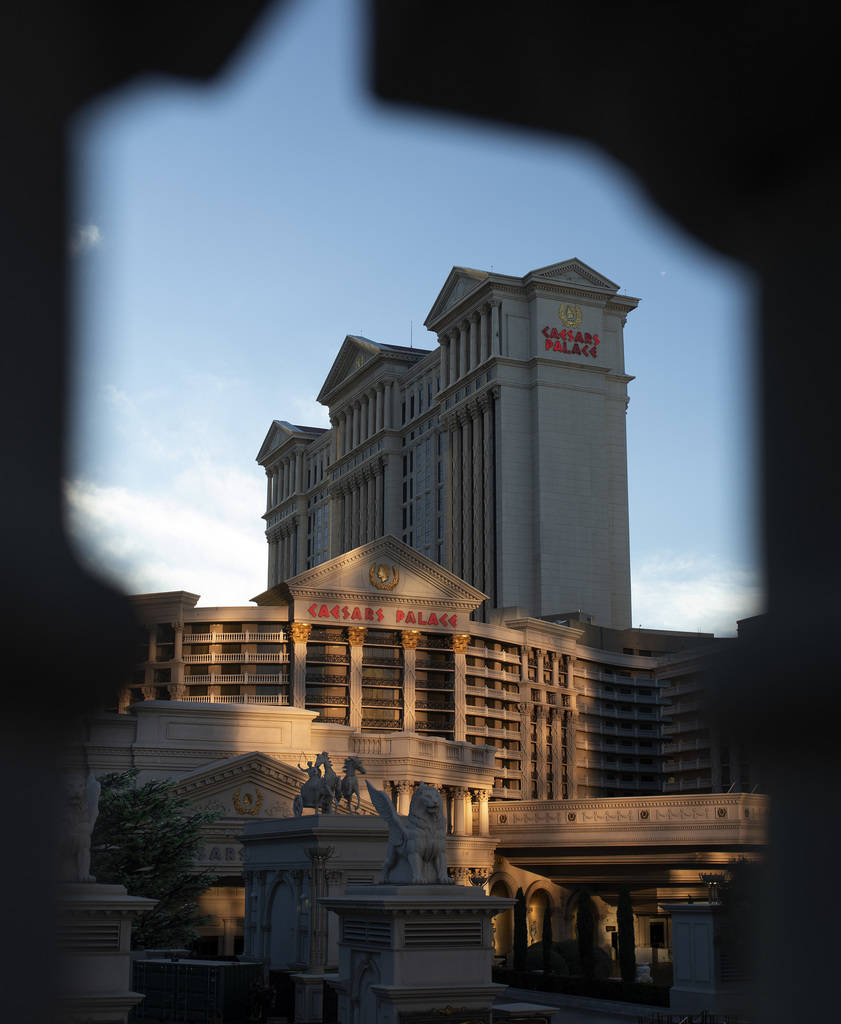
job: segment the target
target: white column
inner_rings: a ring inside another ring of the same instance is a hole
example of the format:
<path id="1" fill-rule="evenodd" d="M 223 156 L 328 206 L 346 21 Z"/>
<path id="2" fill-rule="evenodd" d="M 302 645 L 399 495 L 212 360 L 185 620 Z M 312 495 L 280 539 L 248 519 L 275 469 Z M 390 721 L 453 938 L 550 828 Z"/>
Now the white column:
<path id="1" fill-rule="evenodd" d="M 546 766 L 547 756 L 547 748 L 546 739 L 547 725 L 546 708 L 542 705 L 535 706 L 536 750 L 537 798 L 543 800 L 548 798 L 548 782 Z"/>
<path id="2" fill-rule="evenodd" d="M 461 472 L 461 430 L 457 419 L 450 434 L 451 476 L 452 527 L 451 531 L 452 555 L 452 571 L 458 576 L 462 576 L 462 540 L 461 536 L 462 516 L 461 508 L 462 492 L 460 476 Z"/>
<path id="3" fill-rule="evenodd" d="M 480 408 L 474 403 L 471 412 L 472 445 L 471 443 L 472 515 L 471 527 L 473 536 L 472 569 L 472 582 L 477 589 L 484 590 L 484 548 L 486 544 L 487 520 L 484 514 L 483 486 L 482 437 L 482 416 Z"/>
<path id="4" fill-rule="evenodd" d="M 501 303 L 495 301 L 491 308 L 491 355 L 499 355 L 501 352 L 500 326 L 501 314 Z"/>
<path id="5" fill-rule="evenodd" d="M 465 798 L 465 790 L 460 787 L 456 787 L 453 791 L 454 814 L 453 827 L 453 833 L 459 836 L 463 836 L 468 834 L 466 830 Z"/>
<path id="6" fill-rule="evenodd" d="M 375 537 L 383 535 L 384 531 L 381 525 L 384 514 L 384 467 L 380 465 L 376 477 L 376 509 L 375 532 Z"/>
<path id="7" fill-rule="evenodd" d="M 305 623 L 290 623 L 289 631 L 293 644 L 293 660 L 291 677 L 292 687 L 292 698 L 291 702 L 293 706 L 303 708 L 305 704 L 306 690 L 306 663 L 307 641 L 312 627 Z"/>
<path id="8" fill-rule="evenodd" d="M 463 556 L 461 577 L 472 584 L 473 576 L 472 493 L 472 477 L 471 470 L 473 455 L 470 436 L 470 423 L 469 414 L 465 411 L 461 424 L 461 479 L 462 499 L 461 503 L 462 521 L 461 535 Z"/>
<path id="9" fill-rule="evenodd" d="M 368 437 L 372 437 L 376 430 L 376 422 L 375 417 L 377 392 L 371 391 L 368 396 Z"/>
<path id="10" fill-rule="evenodd" d="M 469 360 L 469 322 L 464 319 L 459 326 L 459 358 L 460 376 L 464 376 L 470 367 Z"/>
<path id="11" fill-rule="evenodd" d="M 457 329 L 449 334 L 449 376 L 448 383 L 451 385 L 455 383 L 459 376 L 458 361 L 458 352 L 459 346 Z"/>
<path id="12" fill-rule="evenodd" d="M 519 703 L 520 719 L 520 732 L 521 764 L 523 776 L 523 786 L 522 799 L 528 800 L 532 798 L 532 774 L 531 751 L 531 702 L 523 702 Z"/>
<path id="13" fill-rule="evenodd" d="M 551 683 L 553 687 L 557 687 L 559 684 L 559 665 L 560 655 L 556 652 L 551 652 Z"/>
<path id="14" fill-rule="evenodd" d="M 439 367 L 441 384 L 441 388 L 447 388 L 449 381 L 449 337 L 445 334 L 441 334 L 439 337 L 440 354 L 440 363 Z"/>
<path id="15" fill-rule="evenodd" d="M 478 790 L 479 808 L 479 834 L 482 836 L 488 836 L 490 832 L 489 823 L 489 802 L 490 792 L 485 789 Z"/>
<path id="16" fill-rule="evenodd" d="M 392 425 L 392 382 L 388 381 L 385 385 L 384 394 L 384 426 L 386 429 L 390 429 Z"/>
<path id="17" fill-rule="evenodd" d="M 351 729 L 361 730 L 362 724 L 362 666 L 363 646 L 366 633 L 366 627 L 348 627 L 348 638 L 350 650 L 349 691 L 349 717 L 348 724 Z"/>
<path id="18" fill-rule="evenodd" d="M 378 432 L 383 429 L 383 389 L 381 385 L 376 388 L 376 404 L 375 413 L 376 431 Z"/>
<path id="19" fill-rule="evenodd" d="M 473 369 L 479 364 L 481 358 L 478 329 L 479 317 L 479 313 L 473 313 L 470 318 L 469 335 L 469 368 Z"/>
<path id="20" fill-rule="evenodd" d="M 464 742 L 466 737 L 466 651 L 470 638 L 468 634 L 454 634 L 452 638 L 454 665 L 454 740 L 458 742 Z"/>
<path id="21" fill-rule="evenodd" d="M 401 780 L 397 782 L 397 814 L 408 815 L 413 791 L 414 787 L 412 782 L 407 780 Z"/>
<path id="22" fill-rule="evenodd" d="M 482 308 L 481 312 L 480 335 L 480 361 L 483 362 L 489 357 L 490 351 L 490 342 L 489 335 L 490 331 L 489 308 L 486 303 Z"/>
<path id="23" fill-rule="evenodd" d="M 402 631 L 401 638 L 403 650 L 403 729 L 407 732 L 415 732 L 416 668 L 416 650 L 419 638 L 419 633 L 412 631 Z"/>
<path id="24" fill-rule="evenodd" d="M 298 494 L 303 491 L 303 457 L 301 452 L 297 452 L 295 458 L 295 490 Z"/>
<path id="25" fill-rule="evenodd" d="M 491 398 L 486 395 L 481 398 L 483 427 L 482 462 L 484 515 L 485 531 L 483 554 L 484 558 L 483 589 L 489 596 L 489 605 L 493 606 L 494 588 L 495 552 L 493 542 L 493 533 L 491 527 L 495 520 L 495 511 L 493 481 L 492 436 L 492 417 Z"/>

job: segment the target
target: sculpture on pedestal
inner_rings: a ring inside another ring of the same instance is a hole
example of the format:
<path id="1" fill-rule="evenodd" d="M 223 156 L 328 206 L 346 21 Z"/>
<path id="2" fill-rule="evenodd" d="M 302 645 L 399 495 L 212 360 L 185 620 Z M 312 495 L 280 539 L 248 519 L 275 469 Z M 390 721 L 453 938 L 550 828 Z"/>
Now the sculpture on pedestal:
<path id="1" fill-rule="evenodd" d="M 347 801 L 348 811 L 353 811 L 352 798 L 355 794 L 356 800 L 355 812 L 359 811 L 361 801 L 357 773 L 365 774 L 365 770 L 360 760 L 356 757 L 352 756 L 346 758 L 343 765 L 344 777 L 337 781 L 336 796 L 336 804 L 340 805 L 342 798 Z"/>
<path id="2" fill-rule="evenodd" d="M 86 780 L 80 773 L 65 778 L 64 785 L 66 800 L 63 810 L 64 823 L 59 848 L 59 880 L 66 882 L 96 882 L 94 876 L 90 874 L 90 854 L 91 834 L 97 818 L 100 784 L 92 773 Z"/>
<path id="3" fill-rule="evenodd" d="M 399 815 L 387 794 L 375 788 L 366 780 L 367 789 L 373 804 L 379 815 L 387 821 L 389 828 L 388 848 L 380 879 L 382 884 L 397 883 L 416 885 L 453 885 L 453 880 L 448 877 L 446 861 L 446 822 L 441 795 L 434 787 L 421 782 L 412 796 L 408 815 Z"/>

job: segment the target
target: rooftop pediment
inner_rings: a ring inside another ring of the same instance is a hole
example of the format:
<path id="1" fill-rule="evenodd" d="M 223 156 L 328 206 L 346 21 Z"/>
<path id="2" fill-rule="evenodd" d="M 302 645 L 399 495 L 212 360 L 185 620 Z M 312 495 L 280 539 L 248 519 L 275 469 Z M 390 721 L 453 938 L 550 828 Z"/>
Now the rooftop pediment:
<path id="1" fill-rule="evenodd" d="M 466 267 L 453 267 L 448 276 L 425 321 L 426 326 L 433 330 L 431 325 L 438 321 L 450 308 L 455 306 L 470 293 L 478 288 L 490 276 L 488 272 Z"/>
<path id="2" fill-rule="evenodd" d="M 620 286 L 611 281 L 577 258 L 573 258 L 541 268 L 532 271 L 523 278 L 524 282 L 545 280 L 554 284 L 567 284 L 581 288 L 596 289 L 616 294 Z"/>
<path id="3" fill-rule="evenodd" d="M 420 626 L 456 630 L 466 628 L 470 614 L 485 600 L 486 595 L 392 536 L 386 536 L 334 558 L 287 581 L 284 585 L 289 594 L 296 621 L 329 624 L 380 626 L 408 629 Z"/>
<path id="4" fill-rule="evenodd" d="M 426 350 L 416 349 L 400 346 L 383 344 L 358 335 L 347 335 L 316 399 L 321 403 L 329 406 L 332 397 L 343 384 L 353 378 L 368 364 L 381 357 L 396 358 L 404 362 L 412 362 L 427 354 Z"/>
<path id="5" fill-rule="evenodd" d="M 308 442 L 324 433 L 325 427 L 314 427 L 292 424 L 286 421 L 274 420 L 259 450 L 256 461 L 261 464 L 265 463 L 273 453 L 279 449 L 290 440 L 296 439 Z"/>

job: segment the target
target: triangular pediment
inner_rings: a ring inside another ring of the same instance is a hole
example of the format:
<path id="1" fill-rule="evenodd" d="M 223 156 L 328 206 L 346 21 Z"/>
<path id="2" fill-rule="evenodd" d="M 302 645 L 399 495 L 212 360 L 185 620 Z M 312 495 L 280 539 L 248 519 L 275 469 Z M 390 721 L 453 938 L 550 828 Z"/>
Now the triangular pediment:
<path id="1" fill-rule="evenodd" d="M 294 608 L 295 619 L 301 621 L 340 621 L 343 625 L 394 626 L 430 625 L 450 629 L 464 628 L 470 615 L 487 596 L 439 565 L 392 536 L 386 536 L 354 549 L 294 577 L 284 584 Z"/>
<path id="2" fill-rule="evenodd" d="M 619 286 L 594 270 L 577 258 L 567 260 L 534 270 L 525 276 L 524 282 L 535 280 L 544 280 L 557 284 L 568 284 L 575 287 L 593 288 L 612 293 L 619 291 Z"/>
<path id="3" fill-rule="evenodd" d="M 194 810 L 215 810 L 225 818 L 237 819 L 243 823 L 258 818 L 286 817 L 292 815 L 292 803 L 305 777 L 294 767 L 259 751 L 254 751 L 208 764 L 178 779 L 175 789 L 177 795 L 188 799 Z"/>
<path id="4" fill-rule="evenodd" d="M 329 406 L 336 392 L 344 383 L 353 379 L 371 363 L 378 359 L 386 358 L 404 364 L 410 364 L 428 354 L 427 350 L 410 347 L 380 343 L 359 335 L 347 335 L 317 397 L 317 401 Z"/>
<path id="5" fill-rule="evenodd" d="M 326 428 L 320 427 L 311 427 L 293 424 L 280 420 L 274 420 L 259 450 L 256 461 L 261 464 L 265 463 L 272 454 L 292 439 L 310 441 L 322 434 Z"/>
<path id="6" fill-rule="evenodd" d="M 466 267 L 453 267 L 437 297 L 425 321 L 425 325 L 431 329 L 433 324 L 451 308 L 455 306 L 476 289 L 490 276 L 488 272 Z"/>

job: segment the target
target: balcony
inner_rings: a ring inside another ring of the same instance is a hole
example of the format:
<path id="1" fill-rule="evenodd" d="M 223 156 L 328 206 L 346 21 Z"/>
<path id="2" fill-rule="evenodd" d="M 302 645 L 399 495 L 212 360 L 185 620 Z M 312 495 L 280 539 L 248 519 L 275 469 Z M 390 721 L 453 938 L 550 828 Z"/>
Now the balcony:
<path id="1" fill-rule="evenodd" d="M 184 685 L 199 684 L 197 685 L 240 683 L 245 684 L 288 684 L 289 680 L 288 675 L 282 674 L 271 675 L 259 674 L 235 674 L 193 675 L 185 677 Z"/>
<path id="2" fill-rule="evenodd" d="M 465 735 L 486 736 L 498 738 L 519 739 L 520 735 L 519 732 L 510 730 L 485 726 L 469 725 L 465 725 Z"/>
<path id="3" fill-rule="evenodd" d="M 238 695 L 219 695 L 187 696 L 180 698 L 178 702 L 184 702 L 200 704 L 251 704 L 274 705 L 288 705 L 288 694 L 240 694 Z"/>
<path id="4" fill-rule="evenodd" d="M 431 710 L 445 712 L 450 714 L 454 713 L 454 708 L 439 702 L 433 702 L 421 699 L 415 701 L 415 708 L 421 710 Z"/>
<path id="5" fill-rule="evenodd" d="M 708 730 L 708 723 L 701 719 L 691 719 L 689 720 L 681 720 L 664 723 L 662 729 L 663 736 L 674 736 L 678 734 L 686 734 L 692 732 L 704 731 Z"/>
<path id="6" fill-rule="evenodd" d="M 249 654 L 241 653 L 191 654 L 185 654 L 182 661 L 186 664 L 202 664 L 241 663 L 246 662 L 250 664 L 266 663 L 277 664 L 284 664 L 289 662 L 289 656 L 286 652 L 278 651 L 278 652 Z"/>
<path id="7" fill-rule="evenodd" d="M 402 698 L 398 695 L 392 698 L 376 698 L 368 697 L 363 694 L 362 701 L 363 707 L 381 707 L 398 708 L 402 707 Z"/>
<path id="8" fill-rule="evenodd" d="M 417 721 L 415 727 L 417 731 L 430 731 L 451 733 L 453 731 L 452 726 L 439 723 L 435 723 L 426 721 Z"/>
<path id="9" fill-rule="evenodd" d="M 347 696 L 329 695 L 320 695 L 308 693 L 306 697 L 306 705 L 328 705 L 347 706 L 348 701 Z"/>
<path id="10" fill-rule="evenodd" d="M 369 728 L 385 730 L 398 730 L 402 729 L 402 724 L 400 721 L 391 719 L 367 718 L 363 717 L 361 725 L 365 728 Z"/>
<path id="11" fill-rule="evenodd" d="M 319 654 L 308 651 L 307 656 L 307 664 L 335 664 L 346 665 L 350 662 L 347 653 L 341 654 Z"/>
<path id="12" fill-rule="evenodd" d="M 268 633 L 199 633 L 183 634 L 182 639 L 184 644 L 198 643 L 203 644 L 213 644 L 231 642 L 247 643 L 280 642 L 286 642 L 286 636 L 284 632 L 279 631 Z"/>
<path id="13" fill-rule="evenodd" d="M 398 656 L 393 657 L 379 656 L 374 656 L 363 654 L 362 662 L 363 666 L 370 665 L 391 667 L 398 668 L 402 667 L 402 659 Z"/>

